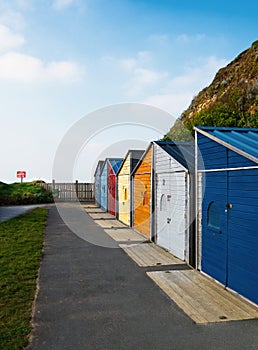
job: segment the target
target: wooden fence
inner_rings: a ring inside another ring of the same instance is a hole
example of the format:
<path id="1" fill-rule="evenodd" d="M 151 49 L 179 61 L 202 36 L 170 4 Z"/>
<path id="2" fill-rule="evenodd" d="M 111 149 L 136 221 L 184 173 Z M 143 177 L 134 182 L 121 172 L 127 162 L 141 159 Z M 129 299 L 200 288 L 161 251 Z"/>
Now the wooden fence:
<path id="1" fill-rule="evenodd" d="M 78 200 L 82 202 L 85 201 L 93 201 L 95 200 L 94 191 L 94 184 L 92 183 L 81 183 L 77 181 L 74 183 L 56 183 L 54 179 L 51 183 L 42 183 L 41 185 L 45 188 L 51 191 L 53 194 L 55 201 L 74 201 Z"/>

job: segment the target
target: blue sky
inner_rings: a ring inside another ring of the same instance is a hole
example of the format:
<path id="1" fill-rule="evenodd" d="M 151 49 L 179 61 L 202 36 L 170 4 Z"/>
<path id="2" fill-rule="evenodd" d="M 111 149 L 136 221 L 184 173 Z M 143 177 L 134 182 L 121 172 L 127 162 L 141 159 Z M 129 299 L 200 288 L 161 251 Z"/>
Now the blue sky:
<path id="1" fill-rule="evenodd" d="M 93 0 L 0 0 L 0 78 L 1 100 L 0 108 L 1 128 L 1 166 L 0 181 L 15 182 L 16 170 L 27 170 L 28 180 L 41 178 L 49 181 L 52 176 L 52 166 L 56 150 L 66 132 L 82 117 L 100 108 L 114 104 L 131 102 L 152 105 L 168 112 L 174 117 L 178 117 L 188 106 L 195 95 L 211 82 L 218 69 L 225 65 L 250 46 L 253 41 L 257 40 L 257 16 L 258 5 L 256 1 L 250 1 L 243 3 L 232 1 L 193 1 Z M 91 141 L 91 157 L 87 159 L 86 155 L 79 157 L 73 176 L 81 181 L 90 181 L 95 163 L 99 156 L 115 142 L 117 132 L 110 132 Z M 137 135 L 138 141 L 148 142 L 158 137 L 157 133 L 145 130 Z M 115 156 L 124 156 L 125 149 L 119 146 Z M 120 131 L 120 136 L 126 134 L 128 130 Z M 171 118 L 171 127 L 175 119 Z"/>

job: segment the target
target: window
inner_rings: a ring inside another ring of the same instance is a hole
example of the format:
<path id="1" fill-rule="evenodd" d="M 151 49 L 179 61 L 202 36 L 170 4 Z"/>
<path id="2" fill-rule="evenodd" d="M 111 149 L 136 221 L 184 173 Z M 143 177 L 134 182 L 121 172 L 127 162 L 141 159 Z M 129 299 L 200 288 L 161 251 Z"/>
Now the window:
<path id="1" fill-rule="evenodd" d="M 166 211 L 166 197 L 163 193 L 160 200 L 160 211 Z"/>
<path id="2" fill-rule="evenodd" d="M 127 201 L 128 199 L 128 191 L 126 187 L 124 190 L 124 201 Z"/>
<path id="3" fill-rule="evenodd" d="M 220 217 L 219 208 L 217 204 L 214 201 L 210 203 L 208 209 L 208 214 L 207 216 L 208 220 L 208 226 L 215 229 L 220 230 Z"/>
<path id="4" fill-rule="evenodd" d="M 148 206 L 149 204 L 149 195 L 147 190 L 147 186 L 145 184 L 145 189 L 146 189 L 143 193 L 143 204 L 144 206 Z"/>

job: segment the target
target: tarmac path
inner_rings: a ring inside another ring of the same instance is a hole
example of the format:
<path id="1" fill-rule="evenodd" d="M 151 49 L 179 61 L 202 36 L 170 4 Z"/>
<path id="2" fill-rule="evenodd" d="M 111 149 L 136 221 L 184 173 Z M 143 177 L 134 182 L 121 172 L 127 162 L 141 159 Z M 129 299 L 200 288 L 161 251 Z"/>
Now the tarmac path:
<path id="1" fill-rule="evenodd" d="M 32 209 L 43 205 L 19 205 L 17 206 L 0 206 L 0 222 L 7 220 L 20 215 Z"/>
<path id="2" fill-rule="evenodd" d="M 147 275 L 148 268 L 139 266 L 130 259 L 121 248 L 105 248 L 91 244 L 73 234 L 63 222 L 54 206 L 49 206 L 49 210 L 45 238 L 45 244 L 39 279 L 39 290 L 36 300 L 33 320 L 34 328 L 30 350 L 128 350 L 201 350 L 232 350 L 250 350 L 258 348 L 258 320 L 239 321 L 201 325 L 197 325 L 185 314 L 167 296 Z M 97 225 L 89 215 L 85 213 L 86 217 L 85 231 L 107 233 Z"/>

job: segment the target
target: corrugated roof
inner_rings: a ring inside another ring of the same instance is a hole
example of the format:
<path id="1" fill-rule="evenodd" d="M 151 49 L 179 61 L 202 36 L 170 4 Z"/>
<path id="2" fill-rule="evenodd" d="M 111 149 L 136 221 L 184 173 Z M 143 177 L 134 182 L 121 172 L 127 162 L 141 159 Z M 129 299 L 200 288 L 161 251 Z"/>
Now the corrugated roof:
<path id="1" fill-rule="evenodd" d="M 110 164 L 113 169 L 113 170 L 116 175 L 123 161 L 123 158 L 108 158 Z"/>
<path id="2" fill-rule="evenodd" d="M 194 129 L 201 131 L 205 135 L 226 146 L 233 146 L 235 149 L 235 151 L 240 151 L 241 154 L 257 162 L 258 162 L 258 130 L 257 128 L 230 128 L 222 127 L 224 128 L 214 127 L 197 127 Z M 254 157 L 257 158 L 257 160 L 252 158 Z M 249 154 L 252 157 L 248 157 Z"/>
<path id="3" fill-rule="evenodd" d="M 194 172 L 194 143 L 192 142 L 182 142 L 162 141 L 156 141 L 154 142 L 158 145 L 172 157 L 178 162 L 185 168 L 192 172 L 193 170 Z"/>

